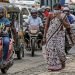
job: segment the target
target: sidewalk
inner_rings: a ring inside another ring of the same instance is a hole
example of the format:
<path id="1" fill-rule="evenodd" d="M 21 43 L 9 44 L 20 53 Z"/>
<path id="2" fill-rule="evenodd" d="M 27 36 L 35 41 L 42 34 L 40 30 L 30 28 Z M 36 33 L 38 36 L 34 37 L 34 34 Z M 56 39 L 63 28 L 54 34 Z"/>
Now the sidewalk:
<path id="1" fill-rule="evenodd" d="M 57 72 L 45 72 L 38 75 L 75 75 L 75 48 L 74 46 L 71 50 L 71 51 L 68 52 L 71 53 L 69 52 L 73 53 L 74 54 L 67 55 L 67 58 L 66 65 L 65 69 L 62 70 Z"/>

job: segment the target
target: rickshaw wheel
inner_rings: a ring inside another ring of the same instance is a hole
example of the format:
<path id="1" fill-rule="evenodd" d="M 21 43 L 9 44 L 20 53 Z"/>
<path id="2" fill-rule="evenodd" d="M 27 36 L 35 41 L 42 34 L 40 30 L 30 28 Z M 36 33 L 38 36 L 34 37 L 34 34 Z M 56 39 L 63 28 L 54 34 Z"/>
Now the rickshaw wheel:
<path id="1" fill-rule="evenodd" d="M 17 57 L 18 59 L 22 59 L 22 52 L 20 51 L 17 52 Z"/>
<path id="2" fill-rule="evenodd" d="M 21 47 L 19 51 L 17 53 L 17 57 L 18 59 L 22 59 L 23 56 L 24 58 L 24 51 L 22 47 Z"/>

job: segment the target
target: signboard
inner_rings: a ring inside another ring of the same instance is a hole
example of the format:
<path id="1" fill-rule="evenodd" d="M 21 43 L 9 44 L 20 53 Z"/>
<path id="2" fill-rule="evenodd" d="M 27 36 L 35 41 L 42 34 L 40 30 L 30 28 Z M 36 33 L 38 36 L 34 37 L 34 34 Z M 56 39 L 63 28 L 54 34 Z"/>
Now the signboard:
<path id="1" fill-rule="evenodd" d="M 63 7 L 65 3 L 65 0 L 60 0 L 59 2 Z"/>

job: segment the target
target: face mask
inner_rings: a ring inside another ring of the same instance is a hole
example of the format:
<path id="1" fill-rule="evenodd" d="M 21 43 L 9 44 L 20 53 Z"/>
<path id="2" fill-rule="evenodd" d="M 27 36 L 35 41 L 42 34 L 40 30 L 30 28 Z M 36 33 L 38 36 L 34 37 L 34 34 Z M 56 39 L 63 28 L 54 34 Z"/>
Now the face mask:
<path id="1" fill-rule="evenodd" d="M 63 12 L 66 14 L 68 14 L 68 12 Z"/>
<path id="2" fill-rule="evenodd" d="M 58 10 L 54 10 L 54 13 L 60 13 L 62 11 Z"/>

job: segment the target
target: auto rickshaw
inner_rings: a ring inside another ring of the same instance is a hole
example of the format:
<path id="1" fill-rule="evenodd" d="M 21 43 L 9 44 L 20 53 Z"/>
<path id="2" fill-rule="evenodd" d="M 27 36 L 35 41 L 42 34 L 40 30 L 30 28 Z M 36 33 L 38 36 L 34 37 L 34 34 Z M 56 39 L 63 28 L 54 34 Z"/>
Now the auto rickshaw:
<path id="1" fill-rule="evenodd" d="M 10 22 L 11 20 L 11 29 L 14 41 L 15 41 L 14 48 L 15 54 L 16 54 L 18 59 L 22 59 L 20 58 L 24 57 L 24 47 L 23 36 L 23 32 L 20 20 L 21 18 L 20 9 L 17 7 L 13 7 L 15 6 L 9 7 L 7 6 L 5 7 L 7 11 L 6 17 L 9 18 Z"/>

